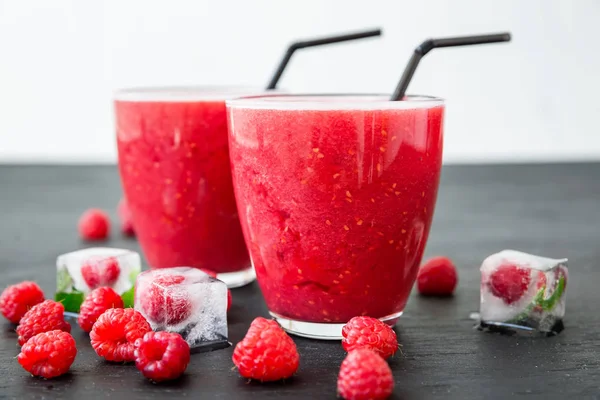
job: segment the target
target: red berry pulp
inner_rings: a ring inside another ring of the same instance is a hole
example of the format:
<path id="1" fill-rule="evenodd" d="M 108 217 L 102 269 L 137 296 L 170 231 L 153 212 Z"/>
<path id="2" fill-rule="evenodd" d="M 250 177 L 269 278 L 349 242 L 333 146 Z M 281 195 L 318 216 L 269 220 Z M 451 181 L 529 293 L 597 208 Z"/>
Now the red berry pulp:
<path id="1" fill-rule="evenodd" d="M 119 161 L 119 169 L 133 224 L 137 237 L 150 265 L 156 268 L 180 266 L 184 265 L 200 268 L 208 268 L 218 273 L 239 271 L 249 267 L 250 263 L 239 222 L 232 185 L 227 138 L 226 108 L 224 100 L 201 100 L 175 99 L 148 101 L 123 97 L 115 102 Z"/>
<path id="2" fill-rule="evenodd" d="M 436 200 L 441 167 L 443 106 L 434 101 L 422 106 L 392 108 L 388 102 L 378 109 L 377 104 L 335 109 L 335 102 L 329 109 L 325 100 L 315 109 L 301 105 L 272 107 L 266 99 L 259 107 L 244 107 L 241 101 L 230 104 L 230 150 L 234 184 L 242 226 L 261 288 L 270 310 L 284 317 L 302 321 L 343 323 L 358 315 L 367 315 L 377 318 L 393 315 L 403 310 L 415 279 L 428 236 Z"/>

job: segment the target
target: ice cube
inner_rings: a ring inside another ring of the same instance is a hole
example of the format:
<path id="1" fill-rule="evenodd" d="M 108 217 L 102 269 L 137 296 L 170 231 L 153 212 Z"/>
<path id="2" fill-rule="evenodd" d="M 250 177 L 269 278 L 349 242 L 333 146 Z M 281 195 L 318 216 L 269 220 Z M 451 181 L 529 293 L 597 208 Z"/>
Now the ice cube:
<path id="1" fill-rule="evenodd" d="M 210 276 L 198 269 L 189 267 L 177 267 L 173 268 L 155 269 L 142 272 L 137 279 L 135 293 L 135 307 L 149 322 L 153 330 L 175 332 L 181 334 L 191 347 L 197 349 L 214 349 L 228 346 L 227 337 L 227 288 L 226 284 Z"/>
<path id="2" fill-rule="evenodd" d="M 131 250 L 112 248 L 88 248 L 61 255 L 57 259 L 57 281 L 56 300 L 62 302 L 67 312 L 78 313 L 81 304 L 88 293 L 95 288 L 102 286 L 112 287 L 123 299 L 125 307 L 133 307 L 135 279 L 141 270 L 141 260 L 139 254 Z"/>
<path id="3" fill-rule="evenodd" d="M 567 259 L 554 259 L 537 256 L 513 250 L 505 250 L 490 256 L 484 260 L 480 268 L 481 274 L 480 318 L 482 327 L 513 332 L 538 332 L 548 334 L 555 334 L 560 332 L 565 311 L 566 286 L 568 279 Z"/>

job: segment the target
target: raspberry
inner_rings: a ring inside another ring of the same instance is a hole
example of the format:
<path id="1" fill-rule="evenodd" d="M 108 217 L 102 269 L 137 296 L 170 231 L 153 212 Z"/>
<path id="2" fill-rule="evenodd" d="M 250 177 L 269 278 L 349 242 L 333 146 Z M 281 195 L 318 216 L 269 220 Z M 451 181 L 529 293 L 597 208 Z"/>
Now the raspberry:
<path id="1" fill-rule="evenodd" d="M 90 332 L 94 324 L 100 315 L 101 315 L 107 310 L 113 308 L 123 308 L 124 304 L 122 299 L 116 291 L 108 287 L 100 287 L 89 293 L 84 301 L 81 305 L 78 320 L 78 324 L 84 332 Z"/>
<path id="2" fill-rule="evenodd" d="M 376 353 L 367 349 L 359 349 L 350 352 L 342 363 L 338 379 L 337 386 L 338 394 L 346 400 L 351 400 L 384 399 L 389 397 L 393 390 L 394 383 L 391 369 L 385 360 Z"/>
<path id="3" fill-rule="evenodd" d="M 527 290 L 531 281 L 530 271 L 512 264 L 503 264 L 498 267 L 490 276 L 488 283 L 489 288 L 494 296 L 498 297 L 504 300 L 504 303 L 511 304 L 519 300 Z"/>
<path id="4" fill-rule="evenodd" d="M 17 324 L 30 308 L 44 300 L 44 294 L 40 287 L 36 283 L 29 281 L 25 281 L 18 284 L 12 285 L 5 289 L 0 296 L 0 312 L 12 323 Z"/>
<path id="5" fill-rule="evenodd" d="M 113 257 L 99 259 L 93 258 L 83 261 L 81 268 L 81 273 L 86 283 L 91 290 L 103 286 L 112 286 L 117 281 L 120 274 L 120 268 L 117 259 Z"/>
<path id="6" fill-rule="evenodd" d="M 292 376 L 299 367 L 299 355 L 294 342 L 279 325 L 276 321 L 258 317 L 252 323 L 244 339 L 236 345 L 232 359 L 242 377 L 254 379 L 265 382 L 281 380 Z"/>
<path id="7" fill-rule="evenodd" d="M 59 330 L 67 332 L 71 332 L 71 327 L 69 323 L 65 322 L 64 317 L 64 307 L 62 304 L 52 300 L 46 300 L 34 306 L 23 316 L 16 330 L 18 337 L 19 345 L 23 345 L 32 337 L 40 333 L 55 330 Z"/>
<path id="8" fill-rule="evenodd" d="M 138 312 L 133 309 L 112 308 L 103 313 L 97 320 L 90 333 L 91 345 L 98 355 L 109 361 L 120 362 L 126 362 L 135 361 L 135 348 L 134 344 L 136 340 L 151 330 L 150 326 L 143 316 Z"/>
<path id="9" fill-rule="evenodd" d="M 135 235 L 134 227 L 132 222 L 130 210 L 126 199 L 122 198 L 119 203 L 117 208 L 117 212 L 121 223 L 121 231 L 125 236 L 129 236 L 131 237 Z"/>
<path id="10" fill-rule="evenodd" d="M 24 344 L 18 357 L 18 361 L 24 369 L 33 375 L 42 377 L 47 379 L 59 376 L 67 372 L 72 364 L 77 354 L 76 343 L 72 336 L 68 333 L 60 330 L 51 330 L 53 331 L 43 332 L 36 335 L 31 338 Z"/>
<path id="11" fill-rule="evenodd" d="M 136 340 L 135 345 L 135 360 L 137 369 L 140 370 L 145 377 L 157 382 L 176 379 L 184 373 L 190 360 L 190 349 L 188 344 L 178 333 L 160 332 L 148 332 L 141 338 Z"/>
<path id="12" fill-rule="evenodd" d="M 418 290 L 422 295 L 437 296 L 447 296 L 451 295 L 456 287 L 458 278 L 456 268 L 450 259 L 446 257 L 436 257 L 429 260 L 420 267 L 417 278 L 417 286 Z"/>
<path id="13" fill-rule="evenodd" d="M 366 348 L 376 352 L 385 359 L 394 355 L 398 348 L 398 344 L 396 334 L 389 326 L 377 319 L 364 316 L 353 317 L 342 329 L 342 346 L 348 352 L 357 349 Z"/>
<path id="14" fill-rule="evenodd" d="M 109 217 L 105 212 L 99 209 L 89 209 L 82 214 L 78 222 L 78 228 L 79 234 L 82 239 L 90 241 L 99 240 L 103 240 L 107 238 L 110 227 Z"/>
<path id="15" fill-rule="evenodd" d="M 230 311 L 229 310 L 232 304 L 232 294 L 230 289 L 228 289 L 227 292 L 227 307 L 226 311 Z M 213 271 L 205 269 L 200 269 L 208 275 L 216 279 L 217 279 L 217 273 Z"/>
<path id="16" fill-rule="evenodd" d="M 163 324 L 174 325 L 183 321 L 188 318 L 191 312 L 191 301 L 187 293 L 183 290 L 179 290 L 175 286 L 185 281 L 185 277 L 181 275 L 163 275 L 156 278 L 149 286 L 147 292 L 142 295 L 142 306 L 150 319 L 157 324 Z"/>

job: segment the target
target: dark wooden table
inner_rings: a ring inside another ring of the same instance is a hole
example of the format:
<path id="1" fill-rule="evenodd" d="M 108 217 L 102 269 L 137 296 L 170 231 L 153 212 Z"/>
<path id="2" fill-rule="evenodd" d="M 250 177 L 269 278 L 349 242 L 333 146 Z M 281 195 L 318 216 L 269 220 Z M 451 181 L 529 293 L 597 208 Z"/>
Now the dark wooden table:
<path id="1" fill-rule="evenodd" d="M 448 299 L 424 298 L 413 294 L 397 329 L 405 353 L 391 361 L 396 384 L 393 399 L 499 399 L 527 397 L 532 399 L 600 398 L 600 289 L 600 163 L 520 166 L 465 166 L 445 167 L 427 255 L 446 255 L 454 259 L 459 269 L 459 284 L 455 297 Z M 72 332 L 78 343 L 78 355 L 68 375 L 49 381 L 30 377 L 13 358 L 18 354 L 14 328 L 3 320 L 0 324 L 0 398 L 73 398 L 78 400 L 97 398 L 132 399 L 177 398 L 335 398 L 337 373 L 344 354 L 339 343 L 295 338 L 301 357 L 301 367 L 293 380 L 272 384 L 247 383 L 232 368 L 232 348 L 194 355 L 184 378 L 169 384 L 155 385 L 145 380 L 132 365 L 111 365 L 98 358 L 90 346 L 88 337 L 75 326 Z M 86 207 L 97 206 L 110 210 L 113 217 L 120 192 L 116 167 L 0 166 L 0 287 L 29 278 L 38 281 L 49 297 L 54 293 L 56 255 L 85 246 L 78 240 L 75 227 L 78 216 Z M 509 337 L 475 331 L 469 313 L 478 309 L 479 293 L 479 266 L 484 257 L 506 247 L 557 257 L 569 257 L 570 263 L 566 328 L 559 336 L 548 338 Z M 229 316 L 230 340 L 235 344 L 242 338 L 251 320 L 258 315 L 267 315 L 258 287 L 254 284 L 233 292 L 234 304 Z M 137 243 L 114 234 L 108 245 L 139 250 Z"/>

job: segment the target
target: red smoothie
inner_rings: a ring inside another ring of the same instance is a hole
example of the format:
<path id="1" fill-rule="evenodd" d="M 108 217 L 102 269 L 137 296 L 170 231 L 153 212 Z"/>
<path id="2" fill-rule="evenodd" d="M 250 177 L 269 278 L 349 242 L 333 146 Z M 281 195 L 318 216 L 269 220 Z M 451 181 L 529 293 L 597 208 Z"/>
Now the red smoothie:
<path id="1" fill-rule="evenodd" d="M 395 321 L 404 308 L 416 277 L 432 221 L 441 169 L 444 107 L 441 100 L 427 97 L 411 98 L 402 102 L 390 102 L 381 96 L 260 96 L 228 102 L 231 164 L 240 220 L 260 286 L 270 311 L 276 316 L 295 321 L 322 323 L 345 323 L 354 316 L 365 315 Z"/>
<path id="2" fill-rule="evenodd" d="M 221 274 L 247 270 L 251 268 L 238 217 L 232 185 L 228 150 L 225 99 L 235 97 L 234 93 L 224 92 L 210 93 L 207 89 L 176 88 L 172 89 L 131 89 L 117 93 L 115 102 L 119 169 L 137 238 L 150 265 L 156 268 L 186 266 L 209 269 Z M 226 282 L 232 286 L 248 282 Z M 248 272 L 242 280 L 254 273 Z"/>

